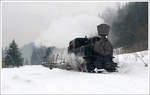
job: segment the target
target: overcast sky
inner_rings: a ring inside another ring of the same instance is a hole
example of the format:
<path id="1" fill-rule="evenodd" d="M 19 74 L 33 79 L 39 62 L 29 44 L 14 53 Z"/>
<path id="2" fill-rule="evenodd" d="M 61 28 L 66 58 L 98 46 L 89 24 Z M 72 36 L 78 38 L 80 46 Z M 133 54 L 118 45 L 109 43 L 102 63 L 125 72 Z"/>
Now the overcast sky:
<path id="1" fill-rule="evenodd" d="M 56 19 L 58 23 L 59 21 L 57 20 L 63 17 L 67 18 L 75 16 L 79 16 L 78 17 L 82 15 L 90 16 L 89 18 L 95 17 L 99 14 L 97 13 L 101 13 L 107 8 L 113 8 L 117 7 L 115 2 L 47 2 L 43 3 L 41 2 L 37 3 L 33 2 L 21 2 L 23 3 L 15 2 L 4 2 L 2 8 L 2 13 L 3 19 L 2 19 L 3 39 L 2 43 L 4 48 L 8 44 L 13 40 L 11 39 L 15 39 L 19 46 L 20 47 L 21 47 L 25 44 L 32 42 L 34 42 L 42 36 L 40 35 L 46 31 L 48 31 L 51 24 L 53 22 L 54 22 Z M 62 20 L 63 19 L 59 20 L 62 21 Z M 57 24 L 60 25 L 62 24 Z"/>

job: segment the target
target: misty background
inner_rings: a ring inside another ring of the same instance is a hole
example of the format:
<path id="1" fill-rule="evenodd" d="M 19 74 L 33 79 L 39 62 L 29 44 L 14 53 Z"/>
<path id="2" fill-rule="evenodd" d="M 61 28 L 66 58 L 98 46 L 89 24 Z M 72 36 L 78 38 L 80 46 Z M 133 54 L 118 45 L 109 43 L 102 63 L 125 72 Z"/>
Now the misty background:
<path id="1" fill-rule="evenodd" d="M 36 2 L 38 3 L 32 2 L 3 2 L 2 7 L 2 14 L 3 20 L 2 24 L 3 32 L 2 36 L 3 58 L 4 59 L 7 49 L 12 40 L 16 40 L 15 41 L 20 49 L 21 52 L 24 59 L 23 65 L 24 64 L 41 64 L 40 60 L 45 56 L 46 51 L 47 51 L 54 48 L 54 47 L 61 48 L 67 48 L 68 46 L 69 41 L 77 37 L 83 37 L 87 36 L 89 37 L 97 34 L 96 26 L 99 24 L 104 23 L 104 21 L 100 16 L 103 12 L 104 11 L 110 8 L 116 11 L 118 5 L 121 5 L 121 3 L 115 2 L 44 2 Z"/>
<path id="2" fill-rule="evenodd" d="M 98 15 L 108 8 L 113 8 L 115 11 L 115 9 L 119 3 L 111 2 L 52 2 L 40 3 L 42 2 L 37 3 L 33 2 L 34 3 L 24 2 L 21 3 L 17 2 L 4 2 L 2 8 L 3 24 L 2 22 L 3 30 L 3 47 L 6 47 L 14 38 L 20 47 L 31 42 L 37 42 L 40 44 L 49 45 L 53 45 L 61 47 L 66 47 L 66 43 L 65 46 L 62 40 L 65 42 L 69 40 L 72 40 L 72 37 L 80 36 L 84 36 L 89 35 L 94 33 L 91 32 L 96 32 L 96 25 L 102 23 L 103 23 L 103 19 L 99 18 Z"/>

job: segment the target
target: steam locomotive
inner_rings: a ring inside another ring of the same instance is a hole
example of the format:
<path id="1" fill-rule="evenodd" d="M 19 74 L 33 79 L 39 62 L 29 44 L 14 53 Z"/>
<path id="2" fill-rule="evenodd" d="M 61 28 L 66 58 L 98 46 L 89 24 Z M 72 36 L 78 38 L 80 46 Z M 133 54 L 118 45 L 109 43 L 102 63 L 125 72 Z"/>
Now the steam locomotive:
<path id="1" fill-rule="evenodd" d="M 85 62 L 80 66 L 83 71 L 91 72 L 95 72 L 95 68 L 99 69 L 103 69 L 109 72 L 113 72 L 117 71 L 117 63 L 113 62 L 113 47 L 111 43 L 107 38 L 107 37 L 109 33 L 110 26 L 106 24 L 101 24 L 97 26 L 98 34 L 100 36 L 97 36 L 89 38 L 85 37 L 86 38 L 75 38 L 74 40 L 70 41 L 68 48 L 68 52 L 69 54 L 73 53 L 77 56 L 82 56 Z"/>

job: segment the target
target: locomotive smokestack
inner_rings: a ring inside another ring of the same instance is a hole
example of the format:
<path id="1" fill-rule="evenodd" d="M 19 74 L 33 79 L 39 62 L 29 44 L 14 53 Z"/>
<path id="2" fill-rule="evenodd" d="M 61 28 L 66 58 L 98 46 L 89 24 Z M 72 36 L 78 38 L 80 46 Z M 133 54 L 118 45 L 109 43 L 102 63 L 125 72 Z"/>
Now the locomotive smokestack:
<path id="1" fill-rule="evenodd" d="M 101 24 L 97 26 L 98 35 L 101 36 L 105 37 L 109 34 L 110 26 L 106 24 Z"/>

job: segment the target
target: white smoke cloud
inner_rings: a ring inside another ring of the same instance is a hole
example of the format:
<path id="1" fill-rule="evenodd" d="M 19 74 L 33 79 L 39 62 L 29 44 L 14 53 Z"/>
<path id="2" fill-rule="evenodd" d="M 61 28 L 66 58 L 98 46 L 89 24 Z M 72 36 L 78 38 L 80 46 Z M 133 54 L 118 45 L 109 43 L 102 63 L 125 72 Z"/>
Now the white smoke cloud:
<path id="1" fill-rule="evenodd" d="M 63 48 L 68 47 L 68 43 L 72 40 L 77 37 L 83 37 L 87 36 L 88 37 L 94 35 L 98 34 L 97 33 L 96 25 L 97 26 L 99 24 L 103 23 L 104 21 L 100 18 L 96 16 L 86 15 L 78 15 L 74 16 L 68 16 L 60 17 L 56 19 L 52 20 L 52 22 L 51 22 L 48 30 L 41 33 L 40 37 L 34 42 L 38 45 L 53 46 L 55 46 L 61 48 Z"/>

